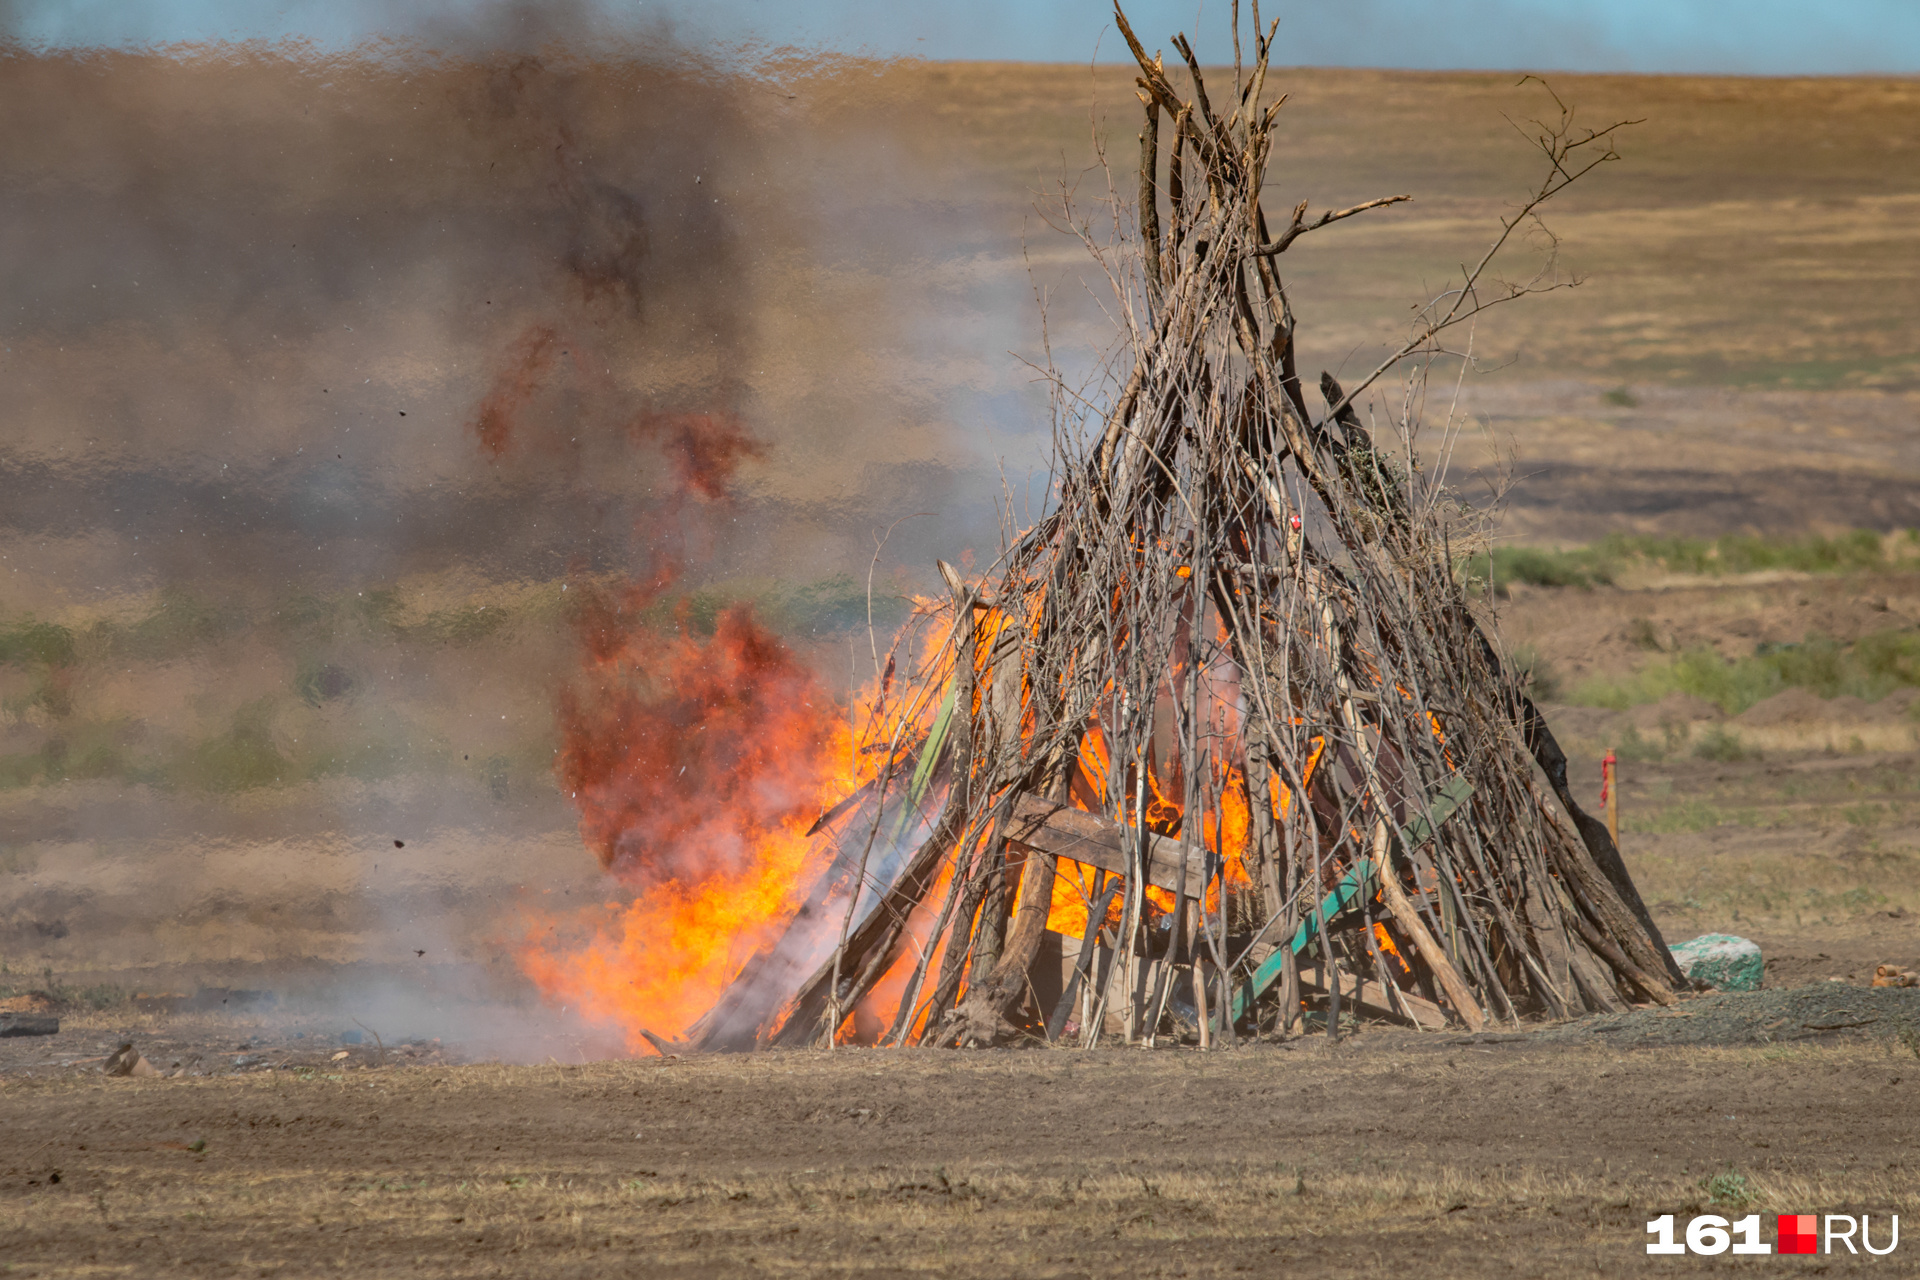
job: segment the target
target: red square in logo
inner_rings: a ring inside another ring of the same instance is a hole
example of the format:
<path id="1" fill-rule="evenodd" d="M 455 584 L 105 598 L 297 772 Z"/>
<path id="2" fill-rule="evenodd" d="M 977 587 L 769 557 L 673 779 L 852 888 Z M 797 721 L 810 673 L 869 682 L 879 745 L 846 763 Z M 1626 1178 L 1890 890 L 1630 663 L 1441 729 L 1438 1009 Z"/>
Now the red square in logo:
<path id="1" fill-rule="evenodd" d="M 1776 1252 L 1780 1254 L 1817 1254 L 1817 1215 L 1809 1214 L 1778 1215 Z"/>

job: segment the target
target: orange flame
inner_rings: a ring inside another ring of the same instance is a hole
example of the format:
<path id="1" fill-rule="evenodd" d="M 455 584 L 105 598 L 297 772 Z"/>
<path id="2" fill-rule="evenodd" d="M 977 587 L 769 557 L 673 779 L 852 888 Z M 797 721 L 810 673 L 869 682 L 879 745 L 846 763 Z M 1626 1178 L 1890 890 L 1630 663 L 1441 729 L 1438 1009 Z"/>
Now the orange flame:
<path id="1" fill-rule="evenodd" d="M 684 613 L 665 626 L 645 612 L 678 579 L 681 526 L 703 504 L 727 501 L 735 470 L 760 447 L 731 417 L 708 413 L 641 413 L 628 424 L 629 438 L 656 443 L 672 462 L 679 489 L 641 533 L 654 563 L 620 598 L 585 590 L 574 618 L 582 652 L 582 679 L 559 692 L 556 779 L 579 809 L 582 840 L 631 898 L 535 925 L 520 951 L 520 965 L 547 998 L 621 1030 L 635 1052 L 644 1044 L 640 1029 L 676 1036 L 713 1003 L 750 954 L 790 917 L 815 861 L 807 830 L 822 809 L 854 787 L 850 725 L 813 673 L 744 606 L 723 612 L 710 639 L 693 635 Z M 482 403 L 478 433 L 491 454 L 502 443 L 517 391 Z M 536 339 L 516 355 L 504 385 L 539 371 L 551 341 Z"/>

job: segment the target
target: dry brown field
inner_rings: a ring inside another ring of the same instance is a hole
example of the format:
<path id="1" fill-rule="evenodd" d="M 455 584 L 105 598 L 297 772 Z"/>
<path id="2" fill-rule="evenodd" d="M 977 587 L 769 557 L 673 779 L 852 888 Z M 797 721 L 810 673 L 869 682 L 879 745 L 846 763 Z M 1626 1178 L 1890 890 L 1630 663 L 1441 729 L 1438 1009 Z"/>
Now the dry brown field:
<path id="1" fill-rule="evenodd" d="M 180 308 L 62 302 L 89 280 L 67 260 L 15 250 L 6 268 L 33 316 L 8 333 L 0 630 L 48 622 L 78 639 L 57 662 L 16 647 L 0 666 L 0 988 L 53 989 L 70 1004 L 58 1037 L 0 1040 L 0 1265 L 19 1275 L 599 1274 L 730 1275 L 1630 1275 L 1648 1270 L 1643 1222 L 1663 1212 L 1914 1213 L 1920 997 L 1841 1018 L 1881 962 L 1920 967 L 1920 725 L 1910 687 L 1870 698 L 1788 691 L 1734 710 L 1691 695 L 1600 700 L 1695 652 L 1738 663 L 1820 636 L 1844 646 L 1920 628 L 1920 579 L 1909 566 L 1848 573 L 1630 574 L 1589 587 L 1516 585 L 1497 605 L 1508 644 L 1538 663 L 1583 796 L 1597 796 L 1599 755 L 1622 744 L 1623 853 L 1669 941 L 1720 930 L 1759 940 L 1768 958 L 1765 1019 L 1640 1012 L 1616 1031 L 1424 1036 L 1379 1027 L 1237 1048 L 630 1059 L 534 996 L 512 959 L 530 913 L 607 892 L 552 779 L 554 687 L 576 663 L 557 584 L 630 568 L 625 532 L 651 481 L 643 463 L 596 445 L 514 475 L 479 461 L 467 429 L 487 361 L 528 317 L 571 316 L 507 233 L 537 237 L 551 176 L 530 158 L 558 120 L 589 154 L 616 154 L 623 117 L 565 84 L 482 132 L 383 131 L 419 90 L 373 74 L 304 82 L 267 60 L 123 67 L 98 116 L 58 112 L 99 69 L 31 68 L 0 89 L 14 215 L 30 248 L 77 226 L 104 262 L 213 264 L 207 293 L 179 271 Z M 1086 361 L 1109 340 L 1080 250 L 1032 210 L 1065 182 L 1098 215 L 1101 137 L 1126 191 L 1135 124 L 1127 77 L 1110 68 L 905 65 L 777 69 L 711 133 L 673 134 L 634 163 L 666 187 L 702 170 L 732 212 L 685 243 L 659 229 L 656 296 L 697 302 L 615 333 L 630 359 L 534 405 L 536 434 L 590 418 L 600 397 L 681 395 L 716 383 L 766 440 L 736 532 L 715 534 L 700 584 L 714 599 L 753 597 L 832 682 L 845 682 L 876 527 L 934 509 L 888 544 L 895 591 L 956 546 L 992 553 L 991 497 L 1044 457 L 1046 401 L 1016 357 L 1038 353 L 1037 287 L 1062 361 Z M 1548 215 L 1572 287 L 1489 317 L 1472 337 L 1481 372 L 1433 377 L 1427 418 L 1462 426 L 1453 476 L 1478 501 L 1507 479 L 1505 543 L 1564 548 L 1612 534 L 1789 537 L 1920 526 L 1920 83 L 1560 75 L 1551 86 L 1596 125 L 1630 118 L 1622 156 Z M 1311 369 L 1363 369 L 1529 181 L 1523 124 L 1546 100 L 1510 75 L 1294 70 L 1273 200 L 1327 206 L 1407 190 L 1414 202 L 1306 239 L 1290 254 Z M 274 990 L 272 1013 L 143 1014 L 128 995 L 202 988 Z M 132 1039 L 173 1079 L 105 1079 L 98 1059 Z M 319 267 L 272 259 L 261 246 L 287 228 L 320 238 Z M 442 264 L 421 226 L 471 212 L 464 250 Z M 276 488 L 277 470 L 308 445 L 339 465 Z M 650 121 L 711 88 L 642 86 Z M 1898 1273 L 1901 1259 L 1829 1257 L 1823 1274 Z M 452 76 L 425 105 L 502 101 Z M 512 193 L 475 198 L 497 152 Z M 363 242 L 338 228 L 385 209 Z M 247 516 L 191 525 L 228 500 Z"/>
<path id="2" fill-rule="evenodd" d="M 1090 1277 L 1104 1274 L 1365 1276 L 1396 1269 L 1443 1276 L 1644 1274 L 1645 1220 L 1663 1213 L 1816 1211 L 1871 1215 L 1884 1246 L 1887 1215 L 1914 1213 L 1914 1055 L 1860 1044 L 1683 1049 L 1411 1041 L 1377 1030 L 1346 1041 L 1197 1052 L 763 1055 L 700 1061 L 641 1060 L 573 1066 L 337 1067 L 196 1080 L 13 1079 L 0 1099 L 13 1151 L 0 1167 L 8 1262 L 19 1275 L 781 1275 Z M 1809 1259 L 1825 1275 L 1898 1274 L 1900 1256 Z"/>

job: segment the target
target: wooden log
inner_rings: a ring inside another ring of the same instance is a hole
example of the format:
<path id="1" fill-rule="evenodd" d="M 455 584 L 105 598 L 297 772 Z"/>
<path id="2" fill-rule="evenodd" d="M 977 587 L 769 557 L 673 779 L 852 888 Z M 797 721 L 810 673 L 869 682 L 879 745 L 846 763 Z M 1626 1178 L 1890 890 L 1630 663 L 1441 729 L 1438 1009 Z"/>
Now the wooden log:
<path id="1" fill-rule="evenodd" d="M 1597 1013 L 1623 1012 L 1629 1007 L 1619 994 L 1614 980 L 1607 967 L 1586 945 L 1581 935 L 1577 931 L 1568 938 L 1570 964 L 1580 996 L 1590 1010 Z M 1576 913 L 1576 909 L 1569 907 L 1569 919 Z"/>
<path id="2" fill-rule="evenodd" d="M 1123 876 L 1128 872 L 1127 842 L 1134 837 L 1106 818 L 1029 794 L 1019 797 L 1006 832 L 1008 840 L 1030 850 L 1077 861 Z M 1178 893 L 1180 871 L 1184 862 L 1188 896 L 1197 898 L 1203 895 L 1206 879 L 1205 850 L 1196 848 L 1189 853 L 1180 841 L 1149 833 L 1147 879 L 1151 885 Z"/>
<path id="3" fill-rule="evenodd" d="M 685 1042 L 673 1040 L 660 1036 L 645 1028 L 640 1028 L 640 1035 L 663 1057 L 676 1057 L 687 1049 Z"/>
<path id="4" fill-rule="evenodd" d="M 1578 1012 L 1571 958 L 1571 951 L 1562 923 L 1551 910 L 1540 883 L 1545 875 L 1529 875 L 1526 895 L 1519 905 L 1525 919 L 1524 927 L 1532 940 L 1538 959 L 1535 964 L 1542 996 L 1555 1018 L 1567 1018 Z"/>
<path id="5" fill-rule="evenodd" d="M 1011 926 L 1005 935 L 997 961 L 987 979 L 969 991 L 966 1001 L 966 1027 L 961 1036 L 961 1044 L 989 1044 L 1011 1028 L 1005 1025 L 1004 1013 L 1026 990 L 1027 973 L 1038 950 L 1049 913 L 1056 870 L 1056 856 L 1036 849 L 1027 855 Z"/>
<path id="6" fill-rule="evenodd" d="M 957 910 L 951 920 L 942 957 L 938 982 L 928 1003 L 920 1043 L 936 1048 L 952 1038 L 951 1016 L 956 1012 L 950 1007 L 959 995 L 974 953 L 971 931 L 991 882 L 994 865 L 1005 861 L 1004 836 L 970 854 L 962 850 L 963 865 L 956 870 L 953 891 L 957 896 Z M 995 831 L 1001 830 L 996 819 Z"/>
<path id="7" fill-rule="evenodd" d="M 1579 912 L 1572 912 L 1568 918 L 1582 938 L 1595 953 L 1607 961 L 1619 975 L 1636 985 L 1657 1003 L 1670 1006 L 1677 1003 L 1677 997 L 1660 982 L 1633 964 L 1613 941 L 1599 932 Z"/>
<path id="8" fill-rule="evenodd" d="M 1471 991 L 1438 942 L 1416 912 L 1399 882 L 1397 873 L 1387 861 L 1388 830 L 1385 821 L 1376 824 L 1373 855 L 1383 868 L 1379 878 L 1382 901 L 1404 933 L 1408 935 L 1442 987 L 1456 1014 L 1476 1033 L 1485 1026 L 1485 1016 Z"/>
<path id="9" fill-rule="evenodd" d="M 1193 993 L 1199 1027 L 1199 1047 L 1203 1050 L 1211 1050 L 1212 1018 L 1209 1009 L 1204 959 L 1196 957 L 1190 968 Z"/>
<path id="10" fill-rule="evenodd" d="M 1519 719 L 1526 745 L 1547 778 L 1551 788 L 1572 821 L 1593 866 L 1603 873 L 1619 902 L 1643 934 L 1650 953 L 1639 958 L 1674 987 L 1686 981 L 1639 894 L 1604 823 L 1592 818 L 1577 802 L 1569 785 L 1567 757 L 1537 706 L 1523 693 L 1519 698 Z M 1479 640 L 1484 658 L 1495 671 L 1499 670 L 1499 659 L 1476 622 L 1473 635 Z"/>

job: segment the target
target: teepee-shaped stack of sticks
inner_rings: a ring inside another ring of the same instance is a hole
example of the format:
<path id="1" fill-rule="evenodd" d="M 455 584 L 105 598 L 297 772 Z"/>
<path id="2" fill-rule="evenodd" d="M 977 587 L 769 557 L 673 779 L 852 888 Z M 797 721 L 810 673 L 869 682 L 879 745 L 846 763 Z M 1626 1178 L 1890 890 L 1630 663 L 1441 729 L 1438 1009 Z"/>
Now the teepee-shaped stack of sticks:
<path id="1" fill-rule="evenodd" d="M 1568 794 L 1565 757 L 1499 649 L 1481 601 L 1458 570 L 1465 514 L 1419 464 L 1412 411 L 1391 424 L 1393 447 L 1379 448 L 1353 407 L 1355 394 L 1441 350 L 1445 332 L 1481 310 L 1546 286 L 1486 284 L 1485 266 L 1540 204 L 1612 154 L 1609 131 L 1574 131 L 1568 110 L 1538 133 L 1547 175 L 1478 266 L 1425 309 L 1405 347 L 1350 392 L 1322 374 L 1316 413 L 1295 370 L 1295 318 L 1278 266 L 1297 237 L 1403 196 L 1310 217 L 1305 204 L 1272 221 L 1259 201 L 1281 104 L 1268 81 L 1273 32 L 1253 8 L 1252 59 L 1212 93 L 1184 38 L 1173 75 L 1118 21 L 1139 66 L 1143 127 L 1136 247 L 1092 247 L 1117 283 L 1127 330 L 1101 407 L 1062 394 L 1054 503 L 977 583 L 942 565 L 952 597 L 924 619 L 935 629 L 925 660 L 881 691 L 878 775 L 820 822 L 831 860 L 783 939 L 761 951 L 689 1039 L 696 1049 L 876 1039 L 880 1044 L 977 1045 L 1030 1036 L 1081 1043 L 1191 1031 L 1203 1041 L 1319 1018 L 1338 1032 L 1342 1007 L 1425 1025 L 1506 1023 L 1671 1000 L 1684 984 L 1606 833 Z"/>

